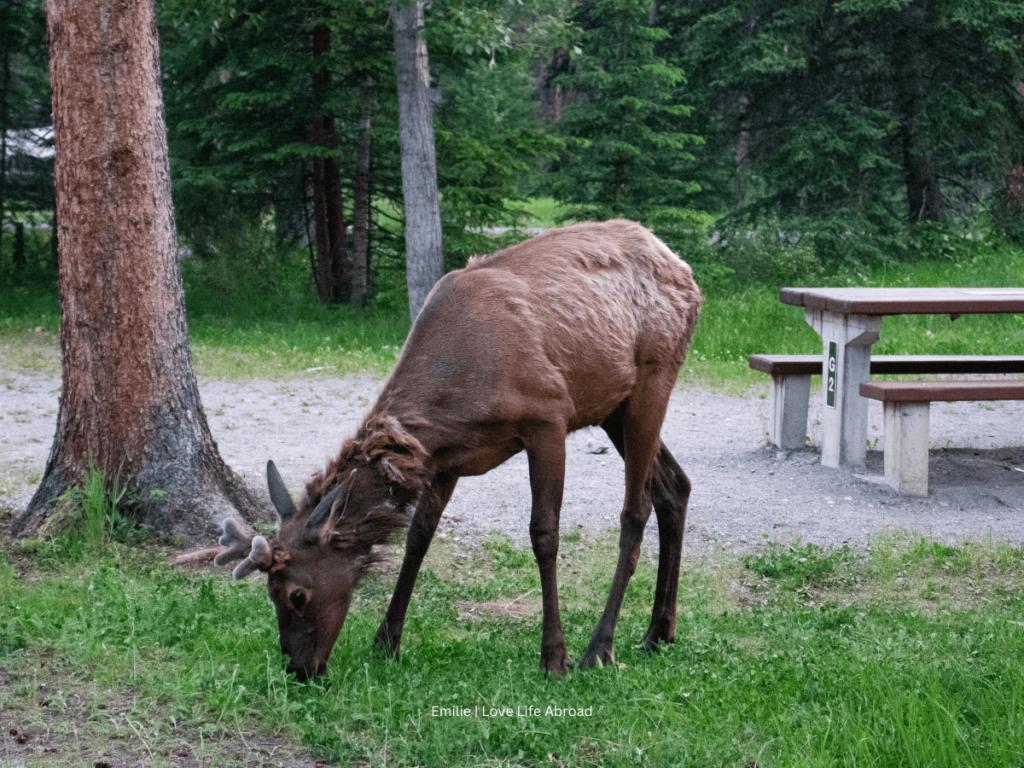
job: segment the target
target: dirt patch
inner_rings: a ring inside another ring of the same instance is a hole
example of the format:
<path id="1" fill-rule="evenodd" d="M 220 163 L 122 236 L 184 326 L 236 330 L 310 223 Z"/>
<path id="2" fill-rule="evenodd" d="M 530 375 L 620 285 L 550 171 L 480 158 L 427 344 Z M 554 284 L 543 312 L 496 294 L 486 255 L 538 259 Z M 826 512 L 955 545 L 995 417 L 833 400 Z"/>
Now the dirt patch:
<path id="1" fill-rule="evenodd" d="M 529 602 L 523 602 L 524 596 L 511 601 L 483 602 L 484 603 L 462 602 L 458 604 L 458 614 L 459 620 L 471 619 L 480 620 L 523 620 L 539 614 L 541 607 L 536 596 Z"/>
<path id="2" fill-rule="evenodd" d="M 260 768 L 325 765 L 311 758 L 307 750 L 281 737 L 267 737 L 247 723 L 204 723 L 201 732 L 161 704 L 138 698 L 130 688 L 103 689 L 69 664 L 12 654 L 4 657 L 0 666 L 0 757 L 4 766 L 63 766 L 76 765 L 116 768 L 199 768 L 203 767 Z"/>
<path id="3" fill-rule="evenodd" d="M 931 417 L 931 469 L 929 497 L 922 499 L 899 497 L 886 486 L 868 482 L 846 471 L 823 468 L 815 445 L 820 439 L 821 398 L 813 398 L 809 421 L 811 445 L 800 451 L 780 452 L 765 445 L 769 405 L 766 386 L 740 397 L 699 390 L 676 391 L 669 402 L 662 438 L 694 483 L 687 523 L 685 549 L 688 555 L 711 554 L 718 545 L 737 551 L 753 551 L 765 538 L 790 542 L 798 538 L 820 545 L 863 545 L 869 536 L 896 527 L 951 542 L 964 539 L 1024 541 L 1024 472 L 1016 471 L 1024 466 L 1024 402 L 935 404 Z M 226 462 L 252 484 L 264 488 L 266 460 L 273 458 L 290 489 L 295 492 L 357 426 L 384 383 L 364 376 L 290 381 L 203 381 L 200 388 L 211 429 Z M 54 432 L 60 379 L 53 376 L 7 370 L 0 393 L 0 509 L 21 509 L 27 502 L 44 467 Z M 527 545 L 531 503 L 526 456 L 519 454 L 485 476 L 460 479 L 438 532 L 450 536 L 457 550 L 469 551 L 496 533 L 510 535 L 518 544 Z M 610 444 L 602 430 L 591 428 L 568 437 L 561 529 L 564 533 L 580 527 L 595 537 L 618 525 L 624 490 L 623 462 L 614 451 L 595 453 L 595 443 Z M 884 436 L 881 403 L 870 401 L 868 434 L 871 441 Z M 869 450 L 867 475 L 882 475 L 882 452 Z M 657 548 L 656 519 L 652 516 L 644 544 Z"/>

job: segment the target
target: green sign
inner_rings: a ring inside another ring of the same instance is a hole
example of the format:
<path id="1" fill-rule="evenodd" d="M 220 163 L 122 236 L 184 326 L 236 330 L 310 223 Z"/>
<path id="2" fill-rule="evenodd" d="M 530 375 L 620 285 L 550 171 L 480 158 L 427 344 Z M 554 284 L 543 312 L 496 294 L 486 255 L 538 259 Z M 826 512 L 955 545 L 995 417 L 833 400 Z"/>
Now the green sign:
<path id="1" fill-rule="evenodd" d="M 837 342 L 829 342 L 828 364 L 826 382 L 826 403 L 829 408 L 836 408 L 837 358 Z"/>

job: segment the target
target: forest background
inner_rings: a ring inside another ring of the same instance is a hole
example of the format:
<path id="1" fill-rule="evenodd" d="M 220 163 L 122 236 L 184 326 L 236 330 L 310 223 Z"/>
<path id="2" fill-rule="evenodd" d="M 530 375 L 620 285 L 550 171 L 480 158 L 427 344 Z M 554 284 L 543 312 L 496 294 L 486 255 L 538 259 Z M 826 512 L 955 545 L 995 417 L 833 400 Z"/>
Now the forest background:
<path id="1" fill-rule="evenodd" d="M 895 279 L 904 265 L 921 262 L 976 263 L 979 253 L 1019 265 L 1024 226 L 1024 2 L 913 0 L 776 1 L 758 0 L 434 0 L 425 8 L 446 270 L 560 222 L 624 217 L 642 221 L 692 265 L 708 297 L 729 297 L 730 310 L 707 305 L 704 325 L 724 331 L 695 351 L 734 366 L 749 352 L 781 351 L 814 338 L 786 320 L 794 340 L 780 339 L 773 289 L 782 284 L 869 284 Z M 389 6 L 384 0 L 157 0 L 175 212 L 193 343 L 221 346 L 279 326 L 318 340 L 324 327 L 355 323 L 339 349 L 394 349 L 408 329 L 397 95 Z M 0 283 L 8 326 L 57 330 L 51 119 L 42 0 L 0 0 Z M 772 349 L 757 331 L 730 342 L 723 332 L 750 323 L 739 311 L 762 318 Z M 297 363 L 325 362 L 331 347 L 320 344 Z M 279 340 L 283 349 L 306 349 L 297 337 Z M 922 279 L 949 281 L 948 268 Z"/>

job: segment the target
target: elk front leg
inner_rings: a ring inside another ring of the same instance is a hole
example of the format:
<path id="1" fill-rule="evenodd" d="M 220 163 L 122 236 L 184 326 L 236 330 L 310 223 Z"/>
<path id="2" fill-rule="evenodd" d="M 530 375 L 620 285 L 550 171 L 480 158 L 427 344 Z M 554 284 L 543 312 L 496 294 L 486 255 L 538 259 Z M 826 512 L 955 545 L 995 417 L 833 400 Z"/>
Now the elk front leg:
<path id="1" fill-rule="evenodd" d="M 374 640 L 374 650 L 380 655 L 398 658 L 402 631 L 407 610 L 420 567 L 429 547 L 444 509 L 450 499 L 458 478 L 453 475 L 442 475 L 437 477 L 424 493 L 418 505 L 409 529 L 405 553 L 398 581 L 384 619 L 379 627 Z"/>
<path id="2" fill-rule="evenodd" d="M 545 675 L 560 676 L 566 672 L 569 662 L 561 626 L 557 590 L 556 565 L 559 542 L 559 517 L 564 485 L 565 447 L 565 430 L 549 429 L 535 436 L 527 448 L 532 496 L 532 510 L 530 528 L 531 543 L 539 568 L 542 592 L 543 622 L 540 668 L 545 671 Z"/>

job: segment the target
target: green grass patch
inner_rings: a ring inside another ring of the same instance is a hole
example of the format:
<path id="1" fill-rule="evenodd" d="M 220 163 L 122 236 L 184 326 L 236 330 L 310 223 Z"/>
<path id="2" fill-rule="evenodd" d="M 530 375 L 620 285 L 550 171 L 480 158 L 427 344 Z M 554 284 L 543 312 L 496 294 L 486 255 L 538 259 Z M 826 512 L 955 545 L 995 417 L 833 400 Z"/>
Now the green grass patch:
<path id="1" fill-rule="evenodd" d="M 745 556 L 742 560 L 745 567 L 764 578 L 776 580 L 789 589 L 829 586 L 845 576 L 852 574 L 856 556 L 847 544 L 838 549 L 830 548 L 826 550 L 812 543 L 802 544 L 799 540 L 794 544 L 787 545 L 768 541 L 760 554 Z"/>
<path id="2" fill-rule="evenodd" d="M 408 614 L 401 663 L 375 661 L 369 644 L 394 584 L 394 572 L 374 575 L 360 589 L 331 661 L 328 681 L 299 686 L 284 675 L 271 604 L 260 581 L 233 582 L 222 572 L 184 572 L 170 567 L 160 550 L 114 546 L 106 556 L 59 567 L 29 561 L 25 574 L 0 561 L 0 666 L 29 674 L 55 655 L 108 695 L 131 701 L 139 734 L 157 733 L 174 721 L 198 752 L 202 735 L 232 730 L 307 745 L 314 755 L 340 765 L 678 766 L 747 765 L 1013 765 L 1024 759 L 1024 622 L 1020 622 L 1024 573 L 1021 549 L 1004 544 L 938 544 L 898 532 L 875 540 L 867 553 L 769 544 L 761 554 L 740 563 L 721 551 L 711 560 L 688 562 L 681 582 L 677 642 L 650 656 L 634 647 L 647 626 L 656 574 L 653 559 L 643 557 L 627 595 L 617 632 L 616 662 L 601 669 L 545 681 L 537 668 L 540 638 L 536 569 L 529 552 L 502 538 L 468 551 L 449 536 L 438 539 L 428 558 Z M 563 621 L 570 654 L 579 654 L 599 616 L 614 564 L 614 542 L 580 536 L 560 563 Z M 4 712 L 29 712 L 38 702 L 39 690 L 3 687 Z M 520 612 L 491 610 L 517 601 L 531 608 Z M 568 708 L 592 710 L 592 716 L 558 714 Z M 468 716 L 441 712 L 468 709 Z"/>
<path id="3" fill-rule="evenodd" d="M 730 390 L 766 383 L 767 377 L 749 369 L 748 359 L 751 354 L 821 354 L 821 340 L 805 321 L 803 309 L 781 304 L 777 289 L 760 286 L 729 294 L 711 293 L 706 298 L 679 381 L 685 385 L 695 384 Z M 965 315 L 953 321 L 947 315 L 914 315 L 887 317 L 883 320 L 879 341 L 872 346 L 872 354 L 981 355 L 1024 355 L 1024 315 Z M 812 283 L 840 287 L 1005 287 L 1024 286 L 1024 251 L 1005 245 L 972 249 L 970 258 L 911 264 L 888 265 L 862 274 L 835 276 Z"/>
<path id="4" fill-rule="evenodd" d="M 524 203 L 520 207 L 528 213 L 530 217 L 523 221 L 516 222 L 519 227 L 552 227 L 559 226 L 564 216 L 568 213 L 569 207 L 551 198 L 531 198 Z"/>
<path id="5" fill-rule="evenodd" d="M 380 300 L 368 309 L 323 305 L 311 293 L 306 276 L 309 261 L 299 252 L 238 276 L 222 261 L 187 261 L 184 267 L 189 330 L 197 373 L 208 377 L 284 379 L 361 373 L 385 377 L 393 367 L 410 326 L 396 274 L 382 273 Z M 748 368 L 750 354 L 820 354 L 820 340 L 804 319 L 803 309 L 780 304 L 777 287 L 761 285 L 725 289 L 711 281 L 705 285 L 706 297 L 679 382 L 684 386 L 702 386 L 739 394 L 756 385 L 766 389 L 766 377 Z M 1024 315 L 964 316 L 954 321 L 947 316 L 923 315 L 884 318 L 880 339 L 872 349 L 877 354 L 1024 354 Z M 940 261 L 885 265 L 873 270 L 810 279 L 814 285 L 910 287 L 927 286 L 1024 286 L 1024 250 L 994 242 L 977 244 Z M 60 370 L 57 349 L 59 307 L 53 287 L 0 287 L 0 357 L 5 365 L 53 374 Z M 552 200 L 531 201 L 537 225 L 548 225 L 558 212 Z M 785 256 L 772 252 L 775 261 Z"/>

